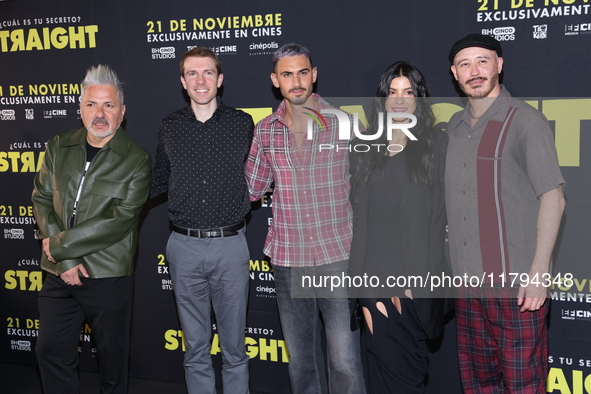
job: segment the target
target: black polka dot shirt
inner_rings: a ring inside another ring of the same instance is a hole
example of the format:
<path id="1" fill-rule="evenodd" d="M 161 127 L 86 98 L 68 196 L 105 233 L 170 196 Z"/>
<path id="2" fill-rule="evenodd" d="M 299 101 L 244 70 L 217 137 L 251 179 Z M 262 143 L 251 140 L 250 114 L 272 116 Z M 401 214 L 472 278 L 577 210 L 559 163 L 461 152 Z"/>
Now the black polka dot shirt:
<path id="1" fill-rule="evenodd" d="M 217 98 L 218 106 L 211 118 L 204 123 L 197 120 L 191 107 L 187 107 L 170 114 L 162 120 L 158 135 L 158 142 L 155 166 L 152 173 L 151 198 L 168 191 L 169 209 L 169 217 L 173 224 L 180 227 L 194 229 L 205 229 L 226 226 L 241 222 L 250 209 L 249 195 L 244 174 L 244 166 L 252 140 L 254 125 L 251 116 L 242 111 L 226 106 Z"/>

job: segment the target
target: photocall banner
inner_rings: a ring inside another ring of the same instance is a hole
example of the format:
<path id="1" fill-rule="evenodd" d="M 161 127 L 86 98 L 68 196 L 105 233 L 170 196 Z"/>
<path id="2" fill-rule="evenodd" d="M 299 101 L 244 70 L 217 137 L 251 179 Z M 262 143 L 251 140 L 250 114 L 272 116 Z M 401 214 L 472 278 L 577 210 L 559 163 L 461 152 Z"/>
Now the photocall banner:
<path id="1" fill-rule="evenodd" d="M 221 57 L 225 82 L 220 92 L 225 104 L 247 110 L 256 122 L 275 111 L 281 99 L 270 80 L 272 52 L 287 42 L 298 42 L 310 48 L 318 71 L 317 92 L 326 97 L 373 97 L 382 72 L 395 61 L 406 60 L 421 69 L 433 93 L 436 114 L 442 125 L 465 104 L 449 70 L 448 51 L 454 41 L 471 32 L 495 36 L 503 45 L 503 82 L 514 97 L 523 97 L 549 119 L 554 135 L 562 171 L 566 181 L 567 207 L 555 253 L 553 274 L 573 279 L 549 284 L 551 299 L 548 393 L 591 394 L 591 280 L 589 267 L 591 207 L 591 103 L 588 76 L 591 65 L 591 3 L 586 0 L 467 0 L 449 1 L 369 0 L 362 3 L 348 0 L 339 3 L 266 1 L 248 2 L 125 1 L 13 0 L 0 1 L 0 270 L 2 276 L 0 318 L 0 363 L 36 364 L 34 350 L 39 326 L 37 298 L 44 277 L 39 265 L 41 246 L 30 199 L 33 179 L 41 165 L 47 140 L 54 134 L 81 127 L 79 108 L 80 83 L 88 67 L 102 63 L 113 66 L 125 84 L 126 132 L 154 157 L 159 123 L 167 114 L 189 104 L 180 82 L 179 59 L 192 46 L 208 46 Z M 142 214 L 137 262 L 130 366 L 132 376 L 183 382 L 183 333 L 177 315 L 165 251 L 170 230 L 165 199 L 150 200 Z M 245 330 L 252 391 L 269 393 L 289 392 L 288 366 L 289 356 L 277 314 L 272 261 L 261 252 L 272 217 L 272 192 L 255 204 L 248 218 L 248 242 L 251 254 L 249 308 Z M 449 322 L 438 350 L 431 355 L 429 392 L 461 392 L 455 345 L 455 322 Z M 96 370 L 92 341 L 92 328 L 85 324 L 80 333 L 81 369 Z M 211 349 L 219 379 L 221 349 L 214 320 Z"/>

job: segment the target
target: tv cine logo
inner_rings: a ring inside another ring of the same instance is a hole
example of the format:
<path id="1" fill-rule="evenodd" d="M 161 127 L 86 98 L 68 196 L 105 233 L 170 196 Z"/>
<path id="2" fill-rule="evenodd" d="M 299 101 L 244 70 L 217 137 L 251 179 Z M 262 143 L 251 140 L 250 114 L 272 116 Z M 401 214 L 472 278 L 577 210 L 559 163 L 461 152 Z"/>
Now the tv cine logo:
<path id="1" fill-rule="evenodd" d="M 378 113 L 378 130 L 373 134 L 364 134 L 359 129 L 359 115 L 357 112 L 353 113 L 353 123 L 347 113 L 338 109 L 321 109 L 320 112 L 307 108 L 310 112 L 303 112 L 311 117 L 307 123 L 307 139 L 312 141 L 314 133 L 314 120 L 318 125 L 321 131 L 323 128 L 328 130 L 328 123 L 323 115 L 335 115 L 338 121 L 338 140 L 351 141 L 351 128 L 355 137 L 363 141 L 374 141 L 381 137 L 384 131 L 384 126 L 386 129 L 386 136 L 388 141 L 392 140 L 392 136 L 393 130 L 400 130 L 411 140 L 416 141 L 417 139 L 409 129 L 413 128 L 417 123 L 417 119 L 414 114 L 402 112 L 387 112 L 385 120 L 383 111 Z M 366 152 L 370 150 L 372 146 L 377 147 L 379 152 L 382 147 L 391 152 L 398 152 L 402 151 L 404 147 L 399 144 L 357 144 L 352 148 L 357 152 Z M 340 149 L 339 145 L 329 144 L 319 144 L 319 151 L 327 150 Z M 394 119 L 407 119 L 411 121 L 407 123 L 400 123 Z M 351 147 L 348 143 L 346 150 L 351 151 Z"/>

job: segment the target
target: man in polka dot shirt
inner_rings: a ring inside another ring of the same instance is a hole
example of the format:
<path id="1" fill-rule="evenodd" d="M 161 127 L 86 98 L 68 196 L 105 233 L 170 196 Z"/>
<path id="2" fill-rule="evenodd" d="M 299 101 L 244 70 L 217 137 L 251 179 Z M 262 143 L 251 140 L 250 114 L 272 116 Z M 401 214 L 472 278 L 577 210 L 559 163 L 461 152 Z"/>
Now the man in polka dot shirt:
<path id="1" fill-rule="evenodd" d="M 244 344 L 249 276 L 249 253 L 245 237 L 244 218 L 251 206 L 243 170 L 253 133 L 254 124 L 250 115 L 225 105 L 217 95 L 217 89 L 222 86 L 223 76 L 219 59 L 210 49 L 199 47 L 186 51 L 181 60 L 181 82 L 190 99 L 190 105 L 163 118 L 159 129 L 156 162 L 153 172 L 151 198 L 168 191 L 169 213 L 173 231 L 168 242 L 166 253 L 171 272 L 177 306 L 187 348 L 184 361 L 186 381 L 189 394 L 198 393 L 215 393 L 215 378 L 210 354 L 211 338 L 210 310 L 213 305 L 222 348 L 222 377 L 224 393 L 248 393 L 248 359 Z"/>

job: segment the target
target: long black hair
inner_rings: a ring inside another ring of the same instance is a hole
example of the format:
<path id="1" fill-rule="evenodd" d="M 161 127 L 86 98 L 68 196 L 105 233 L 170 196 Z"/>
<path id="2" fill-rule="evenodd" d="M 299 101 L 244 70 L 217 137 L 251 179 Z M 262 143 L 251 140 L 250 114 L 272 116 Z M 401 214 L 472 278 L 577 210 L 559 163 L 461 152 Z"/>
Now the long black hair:
<path id="1" fill-rule="evenodd" d="M 417 124 L 410 130 L 417 139 L 416 141 L 408 139 L 404 149 L 409 179 L 410 183 L 427 185 L 431 183 L 434 156 L 432 151 L 435 137 L 433 127 L 435 119 L 429 99 L 431 92 L 421 72 L 414 66 L 406 62 L 398 61 L 387 68 L 382 75 L 376 94 L 376 99 L 370 114 L 370 122 L 368 134 L 375 134 L 382 121 L 383 134 L 373 143 L 388 145 L 386 129 L 386 116 L 379 118 L 378 113 L 386 113 L 385 104 L 385 98 L 388 97 L 390 86 L 393 79 L 399 77 L 406 77 L 410 82 L 416 102 L 416 109 L 414 113 L 417 119 Z M 372 149 L 367 152 L 361 153 L 357 166 L 357 181 L 365 185 L 369 178 L 370 173 L 377 168 L 383 170 L 386 162 L 388 151 L 384 149 Z"/>

